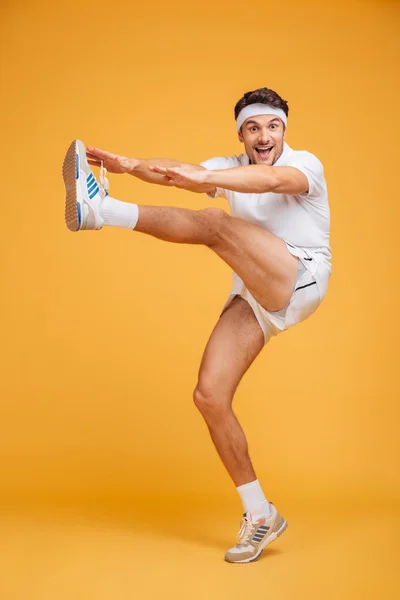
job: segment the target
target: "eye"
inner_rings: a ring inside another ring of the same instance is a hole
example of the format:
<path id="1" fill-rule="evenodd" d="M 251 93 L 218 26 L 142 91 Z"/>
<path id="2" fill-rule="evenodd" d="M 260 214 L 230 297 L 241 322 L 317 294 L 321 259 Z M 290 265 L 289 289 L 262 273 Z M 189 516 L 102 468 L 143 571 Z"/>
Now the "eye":
<path id="1" fill-rule="evenodd" d="M 276 128 L 278 126 L 275 124 L 271 124 L 270 127 Z"/>
<path id="2" fill-rule="evenodd" d="M 250 131 L 252 131 L 257 130 L 257 126 L 252 126 L 250 129 Z"/>

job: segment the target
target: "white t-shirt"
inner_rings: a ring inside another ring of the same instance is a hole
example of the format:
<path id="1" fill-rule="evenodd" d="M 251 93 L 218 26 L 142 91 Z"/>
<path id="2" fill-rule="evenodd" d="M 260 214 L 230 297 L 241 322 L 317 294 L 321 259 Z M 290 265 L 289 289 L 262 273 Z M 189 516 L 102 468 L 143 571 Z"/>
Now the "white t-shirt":
<path id="1" fill-rule="evenodd" d="M 273 166 L 289 166 L 297 168 L 307 177 L 309 184 L 309 192 L 297 195 L 289 195 L 277 193 L 242 193 L 217 187 L 215 195 L 207 194 L 212 198 L 225 197 L 229 203 L 231 215 L 259 225 L 270 231 L 290 244 L 324 255 L 325 259 L 330 263 L 331 257 L 331 250 L 329 245 L 330 223 L 330 212 L 323 166 L 317 157 L 306 151 L 295 151 L 284 142 L 283 152 Z M 224 157 L 215 157 L 200 163 L 204 167 L 211 170 L 220 170 L 249 165 L 249 158 L 247 154 L 242 154 L 238 156 Z"/>

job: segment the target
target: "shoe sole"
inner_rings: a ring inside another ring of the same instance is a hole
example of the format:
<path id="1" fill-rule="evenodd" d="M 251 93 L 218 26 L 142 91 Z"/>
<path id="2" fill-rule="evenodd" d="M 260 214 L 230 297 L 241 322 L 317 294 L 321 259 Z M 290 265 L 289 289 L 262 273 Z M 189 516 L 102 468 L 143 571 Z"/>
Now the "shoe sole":
<path id="1" fill-rule="evenodd" d="M 68 148 L 63 164 L 62 172 L 66 190 L 65 219 L 66 224 L 69 230 L 75 232 L 79 230 L 78 206 L 77 197 L 77 140 L 74 140 Z"/>
<path id="2" fill-rule="evenodd" d="M 261 555 L 263 551 L 267 546 L 281 535 L 286 529 L 288 525 L 285 519 L 280 529 L 276 532 L 270 535 L 265 541 L 259 548 L 256 555 L 250 558 L 242 560 L 236 561 L 225 561 L 234 564 L 242 564 L 256 561 Z"/>

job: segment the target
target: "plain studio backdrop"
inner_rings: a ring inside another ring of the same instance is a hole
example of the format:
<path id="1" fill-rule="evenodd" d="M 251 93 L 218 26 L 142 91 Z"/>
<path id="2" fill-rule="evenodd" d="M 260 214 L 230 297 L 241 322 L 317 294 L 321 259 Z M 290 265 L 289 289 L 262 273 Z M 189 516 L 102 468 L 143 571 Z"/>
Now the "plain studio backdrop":
<path id="1" fill-rule="evenodd" d="M 65 597 L 108 598 L 170 598 L 223 598 L 229 584 L 245 590 L 249 575 L 223 562 L 223 552 L 233 543 L 242 510 L 236 491 L 216 453 L 204 422 L 191 400 L 202 353 L 231 287 L 231 270 L 205 247 L 169 244 L 144 235 L 115 228 L 72 234 L 64 224 L 64 189 L 60 166 L 72 139 L 134 157 L 169 157 L 192 163 L 242 152 L 235 130 L 233 107 L 244 92 L 265 86 L 276 90 L 290 105 L 286 142 L 316 154 L 324 164 L 331 210 L 332 275 L 327 296 L 315 315 L 271 341 L 242 380 L 233 406 L 245 430 L 257 474 L 266 494 L 293 526 L 247 570 L 274 587 L 274 598 L 367 598 L 372 591 L 360 574 L 380 567 L 388 599 L 394 592 L 389 566 L 394 532 L 393 519 L 373 561 L 366 550 L 353 570 L 345 560 L 333 575 L 316 540 L 307 560 L 301 555 L 300 508 L 310 515 L 302 536 L 312 536 L 313 511 L 331 515 L 330 530 L 361 513 L 368 515 L 360 532 L 372 527 L 379 536 L 379 521 L 397 513 L 400 500 L 399 449 L 398 319 L 399 137 L 399 2 L 335 2 L 200 2 L 135 3 L 14 1 L 1 6 L 1 284 L 1 354 L 0 487 L 4 510 L 4 598 L 61 598 L 59 584 L 66 585 Z M 226 200 L 146 184 L 129 176 L 109 175 L 112 197 L 141 204 L 168 205 L 198 209 L 213 205 L 228 209 Z M 98 556 L 92 563 L 93 547 L 103 547 L 78 525 L 96 513 L 103 516 L 91 528 L 101 538 L 101 522 L 115 516 L 122 537 L 112 543 L 119 560 Z M 162 574 L 161 580 L 135 580 L 129 558 L 139 547 L 145 554 L 135 555 L 136 574 L 140 560 Z M 73 509 L 77 515 L 65 528 L 55 519 L 52 530 L 46 518 Z M 74 552 L 63 551 L 63 532 L 76 528 Z M 161 530 L 170 567 L 158 562 Z M 204 512 L 202 526 L 185 537 L 188 522 L 196 522 Z M 213 576 L 211 588 L 204 586 L 198 564 Z M 321 573 L 318 591 L 308 587 L 315 570 Z M 171 537 L 186 544 L 185 550 L 171 550 Z M 297 538 L 296 559 L 289 558 Z M 80 556 L 74 571 L 71 555 Z M 341 590 L 329 588 L 332 577 Z M 149 529 L 137 537 L 146 520 Z M 186 560 L 183 580 L 180 560 Z M 30 572 L 30 583 L 20 574 Z"/>

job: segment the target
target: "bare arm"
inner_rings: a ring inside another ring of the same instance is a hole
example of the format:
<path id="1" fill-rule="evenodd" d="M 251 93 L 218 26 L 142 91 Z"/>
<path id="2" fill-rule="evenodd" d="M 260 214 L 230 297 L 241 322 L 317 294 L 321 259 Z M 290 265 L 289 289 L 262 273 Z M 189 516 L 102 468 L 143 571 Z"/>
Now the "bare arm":
<path id="1" fill-rule="evenodd" d="M 132 167 L 128 173 L 146 182 L 170 186 L 171 184 L 161 175 L 149 170 L 149 166 L 158 165 L 165 167 L 181 167 L 183 163 L 173 159 L 166 158 L 154 159 L 131 159 Z"/>
<path id="2" fill-rule="evenodd" d="M 222 188 L 245 193 L 261 193 L 270 192 L 294 195 L 302 194 L 307 192 L 309 186 L 307 178 L 298 168 L 287 166 L 249 165 L 224 170 L 214 171 L 207 171 L 204 181 Z"/>
<path id="3" fill-rule="evenodd" d="M 123 156 L 114 154 L 101 149 L 87 146 L 87 160 L 90 165 L 101 167 L 101 160 L 109 173 L 127 173 L 147 182 L 172 187 L 178 187 L 195 192 L 209 192 L 214 190 L 215 186 L 206 183 L 200 184 L 193 182 L 188 183 L 187 185 L 177 186 L 171 182 L 168 178 L 149 169 L 151 167 L 156 165 L 165 168 L 184 167 L 188 170 L 193 169 L 206 169 L 197 165 L 193 165 L 168 158 L 156 158 L 146 159 L 130 158 Z"/>
<path id="4" fill-rule="evenodd" d="M 164 168 L 184 168 L 188 172 L 200 170 L 206 170 L 203 166 L 186 163 L 182 163 L 173 159 L 165 158 L 153 158 L 149 159 L 130 159 L 133 161 L 133 169 L 128 173 L 147 182 L 172 187 L 177 187 L 198 193 L 215 192 L 215 186 L 211 184 L 205 183 L 200 184 L 195 182 L 195 181 L 183 183 L 182 185 L 177 185 L 164 175 L 156 173 L 153 169 L 154 166 L 160 166 Z"/>
<path id="5" fill-rule="evenodd" d="M 149 167 L 157 172 L 166 176 L 177 188 L 189 185 L 194 181 L 199 185 L 211 185 L 214 189 L 218 187 L 244 193 L 261 193 L 270 192 L 293 195 L 302 194 L 308 191 L 308 181 L 306 176 L 297 168 L 286 166 L 248 165 L 221 170 L 209 170 L 201 171 L 199 167 L 194 170 L 187 170 L 184 164 L 179 167 Z"/>

